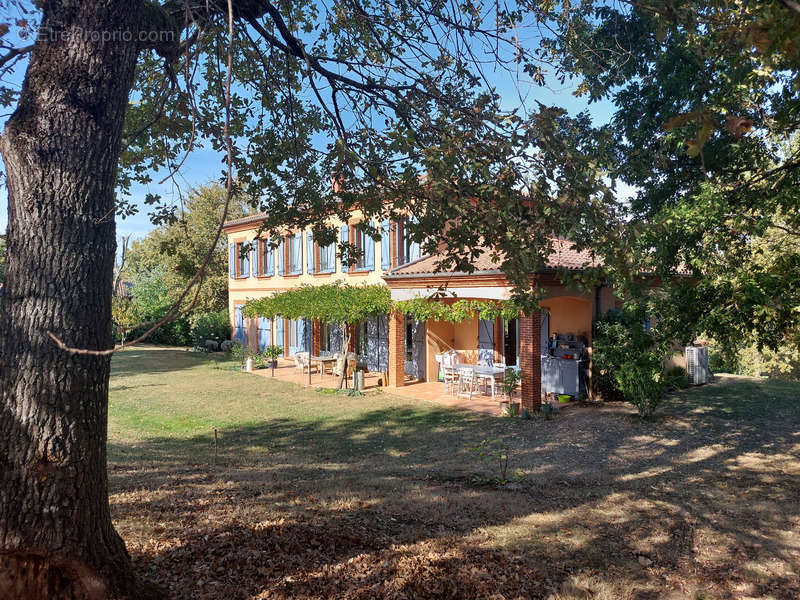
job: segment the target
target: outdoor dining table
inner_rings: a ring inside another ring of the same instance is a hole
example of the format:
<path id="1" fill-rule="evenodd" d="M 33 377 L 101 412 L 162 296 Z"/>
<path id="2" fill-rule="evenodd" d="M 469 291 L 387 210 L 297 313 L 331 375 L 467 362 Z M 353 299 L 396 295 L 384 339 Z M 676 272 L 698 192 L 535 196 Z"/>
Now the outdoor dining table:
<path id="1" fill-rule="evenodd" d="M 471 369 L 477 378 L 488 378 L 490 377 L 502 380 L 505 372 L 503 367 L 483 365 L 477 365 L 460 363 L 455 366 L 457 371 L 467 368 Z M 494 387 L 492 387 L 492 399 L 494 399 Z M 484 385 L 484 392 L 486 388 Z"/>
<path id="2" fill-rule="evenodd" d="M 315 362 L 320 364 L 320 372 L 321 376 L 324 375 L 325 367 L 327 363 L 335 364 L 338 358 L 334 356 L 309 356 L 309 365 Z"/>

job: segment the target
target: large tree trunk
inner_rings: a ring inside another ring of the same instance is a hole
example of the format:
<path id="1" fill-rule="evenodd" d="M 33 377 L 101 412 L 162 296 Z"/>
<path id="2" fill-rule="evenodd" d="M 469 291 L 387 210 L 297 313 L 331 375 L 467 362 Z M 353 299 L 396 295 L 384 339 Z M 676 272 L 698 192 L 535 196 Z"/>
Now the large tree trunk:
<path id="1" fill-rule="evenodd" d="M 140 596 L 129 556 L 110 519 L 106 465 L 109 357 L 71 354 L 58 349 L 46 333 L 51 331 L 71 347 L 107 350 L 111 345 L 111 291 L 115 249 L 114 190 L 123 119 L 134 74 L 141 2 L 109 1 L 45 2 L 41 34 L 32 53 L 18 108 L 8 122 L 0 144 L 7 175 L 9 209 L 8 258 L 0 330 L 0 598 L 68 599 Z"/>

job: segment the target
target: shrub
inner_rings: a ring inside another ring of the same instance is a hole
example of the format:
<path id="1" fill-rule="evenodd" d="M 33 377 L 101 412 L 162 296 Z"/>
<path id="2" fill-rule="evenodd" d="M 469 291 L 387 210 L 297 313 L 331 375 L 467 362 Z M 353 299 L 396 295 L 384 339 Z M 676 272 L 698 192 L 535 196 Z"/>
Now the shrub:
<path id="1" fill-rule="evenodd" d="M 246 360 L 252 354 L 247 346 L 243 345 L 238 341 L 234 341 L 231 347 L 231 358 L 237 361 L 243 366 Z"/>
<path id="2" fill-rule="evenodd" d="M 663 365 L 664 354 L 657 343 L 652 331 L 644 325 L 645 319 L 640 309 L 626 309 L 611 311 L 595 322 L 593 338 L 593 373 L 595 384 L 605 399 L 623 399 L 636 406 L 641 416 L 646 417 L 651 416 L 662 399 L 664 386 Z"/>
<path id="3" fill-rule="evenodd" d="M 145 341 L 148 343 L 171 346 L 186 346 L 191 344 L 189 320 L 181 317 L 173 321 L 164 324 L 155 331 L 149 335 Z M 152 321 L 141 325 L 132 331 L 127 336 L 129 340 L 134 339 L 147 331 L 153 325 Z M 155 316 L 152 320 L 156 320 Z"/>
<path id="4" fill-rule="evenodd" d="M 688 375 L 685 369 L 680 366 L 676 365 L 668 368 L 664 376 L 664 388 L 674 390 L 687 388 L 690 383 Z"/>
<path id="5" fill-rule="evenodd" d="M 654 355 L 646 355 L 634 361 L 624 362 L 617 371 L 616 378 L 619 388 L 626 400 L 636 407 L 641 417 L 646 418 L 651 416 L 659 404 L 663 395 L 662 369 L 660 360 Z"/>
<path id="6" fill-rule="evenodd" d="M 219 343 L 223 341 L 231 338 L 231 328 L 227 310 L 221 310 L 223 311 L 199 313 L 191 317 L 191 336 L 194 346 L 199 349 L 206 349 L 206 340 L 213 340 Z"/>

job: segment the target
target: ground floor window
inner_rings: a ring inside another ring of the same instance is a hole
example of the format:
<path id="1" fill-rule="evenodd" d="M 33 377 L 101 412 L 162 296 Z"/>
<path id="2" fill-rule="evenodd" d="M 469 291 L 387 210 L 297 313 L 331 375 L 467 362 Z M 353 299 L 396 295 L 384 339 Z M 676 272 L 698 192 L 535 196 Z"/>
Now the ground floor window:
<path id="1" fill-rule="evenodd" d="M 355 331 L 355 347 L 358 355 L 366 356 L 368 352 L 368 324 L 366 321 L 359 323 Z"/>
<path id="2" fill-rule="evenodd" d="M 330 345 L 329 324 L 326 322 L 321 322 L 319 326 L 319 348 L 321 352 L 325 352 L 330 351 Z"/>
<path id="3" fill-rule="evenodd" d="M 519 329 L 519 319 L 503 320 L 503 352 L 506 366 L 518 366 L 518 359 L 520 350 Z"/>

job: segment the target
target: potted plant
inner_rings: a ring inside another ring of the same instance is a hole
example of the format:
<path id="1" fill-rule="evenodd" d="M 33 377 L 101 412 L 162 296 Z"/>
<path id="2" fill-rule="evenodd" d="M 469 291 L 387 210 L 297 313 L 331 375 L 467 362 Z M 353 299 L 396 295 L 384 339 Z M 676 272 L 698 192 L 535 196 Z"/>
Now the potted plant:
<path id="1" fill-rule="evenodd" d="M 274 378 L 274 370 L 277 364 L 277 358 L 282 355 L 284 349 L 280 346 L 274 345 L 268 345 L 263 349 L 262 354 L 266 356 L 270 359 L 269 365 L 272 370 L 272 375 Z"/>
<path id="2" fill-rule="evenodd" d="M 520 372 L 515 367 L 508 367 L 505 372 L 502 384 L 504 393 L 510 404 L 513 398 L 513 395 L 520 382 L 521 378 Z"/>

